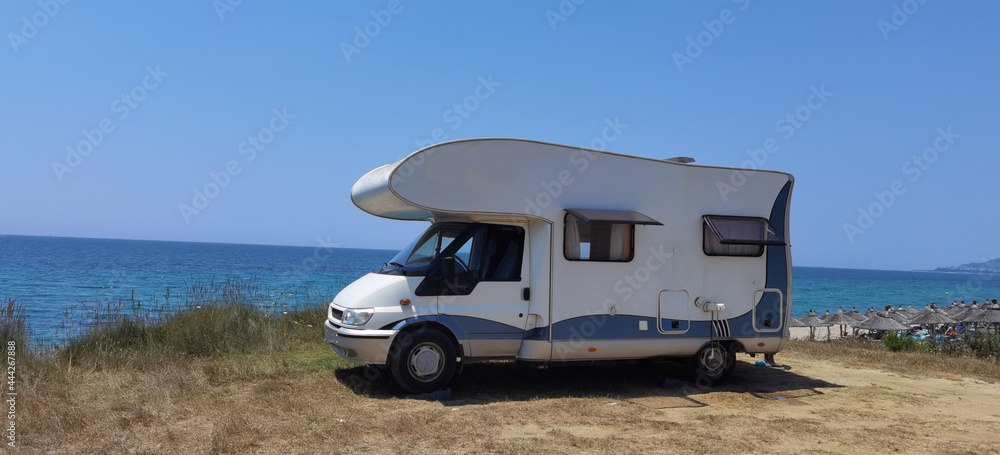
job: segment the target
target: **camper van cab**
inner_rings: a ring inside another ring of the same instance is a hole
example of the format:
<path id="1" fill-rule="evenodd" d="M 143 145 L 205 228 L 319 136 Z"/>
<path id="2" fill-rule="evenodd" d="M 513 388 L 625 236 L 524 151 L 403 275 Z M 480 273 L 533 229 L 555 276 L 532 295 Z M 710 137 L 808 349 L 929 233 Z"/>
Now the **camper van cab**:
<path id="1" fill-rule="evenodd" d="M 430 222 L 428 228 L 382 267 L 344 288 L 330 304 L 324 335 L 338 354 L 349 361 L 388 367 L 401 387 L 416 394 L 445 388 L 463 363 L 487 359 L 510 359 L 542 363 L 675 357 L 690 359 L 700 381 L 714 383 L 725 379 L 735 366 L 735 353 L 776 353 L 787 343 L 791 296 L 791 258 L 788 229 L 792 176 L 786 173 L 693 165 L 690 159 L 658 160 L 517 139 L 481 139 L 447 142 L 419 150 L 400 161 L 377 168 L 361 178 L 352 189 L 352 201 L 364 211 L 384 218 Z"/>

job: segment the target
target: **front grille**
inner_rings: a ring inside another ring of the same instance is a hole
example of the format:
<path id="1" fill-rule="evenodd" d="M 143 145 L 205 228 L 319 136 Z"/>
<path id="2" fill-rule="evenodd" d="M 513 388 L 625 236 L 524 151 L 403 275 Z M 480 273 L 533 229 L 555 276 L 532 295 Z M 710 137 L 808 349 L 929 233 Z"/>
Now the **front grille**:
<path id="1" fill-rule="evenodd" d="M 341 321 L 343 318 L 343 311 L 331 306 L 330 308 L 330 312 L 333 317 L 338 321 Z"/>

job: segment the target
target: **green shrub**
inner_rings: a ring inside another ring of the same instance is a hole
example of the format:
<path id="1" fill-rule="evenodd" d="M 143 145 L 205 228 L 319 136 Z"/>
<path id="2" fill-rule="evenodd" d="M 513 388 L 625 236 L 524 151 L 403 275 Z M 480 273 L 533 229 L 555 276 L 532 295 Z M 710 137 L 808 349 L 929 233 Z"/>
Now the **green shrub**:
<path id="1" fill-rule="evenodd" d="M 270 302 L 252 281 L 228 279 L 222 283 L 197 283 L 189 287 L 183 305 L 143 305 L 132 298 L 74 315 L 78 319 L 71 324 L 83 333 L 56 350 L 54 356 L 75 366 L 98 368 L 153 366 L 164 359 L 182 357 L 220 357 L 232 354 L 267 354 L 288 350 L 306 343 L 317 344 L 323 341 L 323 324 L 326 317 L 326 301 L 303 308 L 281 311 L 276 302 Z"/>
<path id="2" fill-rule="evenodd" d="M 963 337 L 964 343 L 975 356 L 981 358 L 996 361 L 1000 361 L 1000 334 L 994 330 L 986 329 L 982 329 L 973 334 L 967 332 Z"/>
<path id="3" fill-rule="evenodd" d="M 14 349 L 15 357 L 22 357 L 29 353 L 28 344 L 30 337 L 30 331 L 25 322 L 25 309 L 23 305 L 16 303 L 13 299 L 7 298 L 0 308 L 0 340 L 5 351 L 11 345 Z"/>
<path id="4" fill-rule="evenodd" d="M 934 349 L 926 344 L 911 337 L 896 331 L 892 331 L 883 338 L 883 343 L 890 351 L 897 352 L 902 351 L 906 352 L 911 351 L 930 351 Z"/>

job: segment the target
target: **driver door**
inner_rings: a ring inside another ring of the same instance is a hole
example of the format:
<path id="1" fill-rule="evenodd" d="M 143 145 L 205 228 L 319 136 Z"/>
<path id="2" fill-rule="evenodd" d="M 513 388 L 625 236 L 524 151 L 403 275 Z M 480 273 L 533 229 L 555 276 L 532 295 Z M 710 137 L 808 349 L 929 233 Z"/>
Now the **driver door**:
<path id="1" fill-rule="evenodd" d="M 530 277 L 528 246 L 524 226 L 481 224 L 475 232 L 466 238 L 459 238 L 445 250 L 439 265 L 454 270 L 449 280 L 459 285 L 450 289 L 442 289 L 438 296 L 438 313 L 452 317 L 467 332 L 471 352 L 465 354 L 476 357 L 512 357 L 518 354 L 528 318 L 528 289 Z"/>

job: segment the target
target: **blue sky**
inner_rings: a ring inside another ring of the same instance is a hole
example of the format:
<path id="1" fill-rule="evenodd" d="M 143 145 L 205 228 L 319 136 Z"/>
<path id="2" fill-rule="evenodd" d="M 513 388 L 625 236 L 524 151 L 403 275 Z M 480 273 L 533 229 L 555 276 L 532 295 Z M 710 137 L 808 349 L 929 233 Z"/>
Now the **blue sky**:
<path id="1" fill-rule="evenodd" d="M 351 2 L 167 1 L 123 2 L 17 1 L 0 4 L 0 28 L 7 40 L 0 47 L 0 234 L 15 234 L 396 249 L 403 246 L 425 225 L 374 218 L 351 205 L 348 190 L 364 172 L 412 153 L 439 128 L 445 138 L 518 137 L 579 146 L 594 146 L 608 122 L 626 125 L 606 150 L 648 157 L 694 156 L 700 164 L 740 166 L 771 138 L 778 151 L 757 156 L 763 167 L 795 174 L 791 236 L 797 265 L 889 269 L 922 269 L 994 258 L 1000 253 L 997 172 L 1000 168 L 1000 34 L 994 22 L 1000 10 L 996 2 L 891 1 L 813 2 L 709 1 L 702 2 L 496 1 L 469 2 L 369 1 Z"/>

